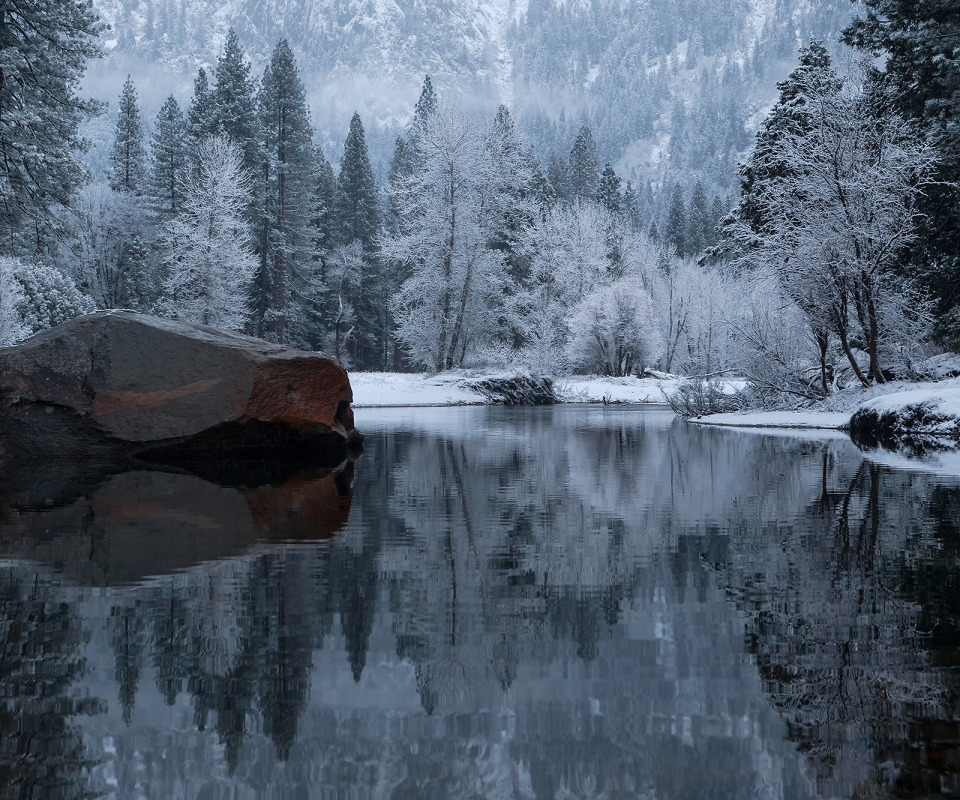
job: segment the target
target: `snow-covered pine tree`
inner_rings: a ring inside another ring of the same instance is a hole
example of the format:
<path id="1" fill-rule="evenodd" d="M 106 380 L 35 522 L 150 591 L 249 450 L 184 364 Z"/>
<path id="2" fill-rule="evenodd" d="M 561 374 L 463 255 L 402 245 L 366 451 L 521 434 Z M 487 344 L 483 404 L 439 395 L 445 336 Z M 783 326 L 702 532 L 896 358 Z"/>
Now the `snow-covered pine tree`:
<path id="1" fill-rule="evenodd" d="M 358 113 L 353 113 L 341 160 L 336 193 L 336 217 L 339 243 L 346 246 L 357 240 L 363 248 L 364 262 L 353 302 L 357 313 L 354 322 L 355 330 L 352 342 L 354 364 L 361 369 L 382 368 L 391 327 L 389 317 L 389 288 L 383 282 L 377 251 L 377 239 L 380 227 L 378 193 L 368 153 L 362 121 Z"/>
<path id="2" fill-rule="evenodd" d="M 813 41 L 800 50 L 799 64 L 784 81 L 778 83 L 779 99 L 763 122 L 756 136 L 756 145 L 750 158 L 740 168 L 741 178 L 741 191 L 736 215 L 737 219 L 748 222 L 754 230 L 760 231 L 765 223 L 760 209 L 765 207 L 764 194 L 773 187 L 777 180 L 790 174 L 793 166 L 788 163 L 773 161 L 769 154 L 777 151 L 782 137 L 790 135 L 804 135 L 814 123 L 806 106 L 808 94 L 804 87 L 818 87 L 825 93 L 838 91 L 843 84 L 833 67 L 829 53 L 822 42 Z"/>
<path id="3" fill-rule="evenodd" d="M 176 215 L 179 211 L 182 203 L 183 189 L 182 184 L 188 173 L 187 138 L 186 120 L 175 98 L 171 95 L 164 103 L 157 115 L 152 140 L 152 165 L 149 188 L 151 197 L 161 212 Z"/>
<path id="4" fill-rule="evenodd" d="M 113 190 L 135 194 L 141 194 L 146 187 L 147 170 L 144 128 L 136 91 L 132 80 L 128 74 L 120 96 L 114 143 L 111 155 L 111 168 L 110 183 Z"/>
<path id="5" fill-rule="evenodd" d="M 244 166 L 252 175 L 261 160 L 258 153 L 260 136 L 256 102 L 256 83 L 250 74 L 250 65 L 246 60 L 235 30 L 230 27 L 222 54 L 218 60 L 215 71 L 216 86 L 213 92 L 213 112 L 217 131 L 224 134 L 242 150 Z"/>
<path id="6" fill-rule="evenodd" d="M 262 161 L 257 177 L 257 191 L 262 203 L 258 228 L 259 265 L 254 294 L 255 329 L 257 334 L 282 342 L 305 342 L 316 335 L 319 283 L 317 279 L 310 222 L 313 206 L 314 151 L 312 141 L 313 131 L 295 56 L 286 39 L 278 43 L 265 70 L 258 99 L 258 112 L 263 140 Z"/>
<path id="7" fill-rule="evenodd" d="M 78 98 L 76 91 L 89 59 L 101 56 L 97 39 L 103 27 L 89 4 L 78 0 L 35 0 L 29 3 L 4 3 L 0 11 L 0 75 L 0 153 L 4 163 L 0 176 L 0 252 L 7 254 L 44 252 L 58 227 L 56 211 L 70 205 L 74 192 L 86 180 L 86 172 L 75 156 L 84 148 L 78 131 L 81 124 L 98 111 L 98 104 Z"/>
<path id="8" fill-rule="evenodd" d="M 524 151 L 509 110 L 505 105 L 500 105 L 487 136 L 487 143 L 492 164 L 491 174 L 493 181 L 489 189 L 491 201 L 500 205 L 496 210 L 499 219 L 494 223 L 491 245 L 502 252 L 512 280 L 507 291 L 514 292 L 525 278 L 528 267 L 527 260 L 521 250 L 520 243 L 527 229 L 537 217 L 539 209 L 534 193 L 534 176 L 529 154 Z"/>
<path id="9" fill-rule="evenodd" d="M 163 310 L 174 318 L 230 330 L 242 330 L 250 316 L 249 290 L 257 265 L 244 215 L 250 189 L 249 181 L 242 167 L 242 156 L 238 147 L 222 135 L 216 135 L 201 143 L 198 149 L 198 174 L 187 187 L 182 212 L 165 227 L 161 239 L 165 268 Z"/>
<path id="10" fill-rule="evenodd" d="M 615 172 L 611 164 L 607 161 L 601 174 L 596 193 L 596 200 L 612 214 L 620 214 L 624 207 L 624 200 L 621 190 L 622 179 Z"/>
<path id="11" fill-rule="evenodd" d="M 195 170 L 197 162 L 200 144 L 216 132 L 216 112 L 213 94 L 206 71 L 201 67 L 194 81 L 193 94 L 187 116 L 187 133 L 188 151 L 191 161 L 191 169 Z"/>
<path id="12" fill-rule="evenodd" d="M 694 257 L 703 252 L 710 242 L 713 227 L 710 210 L 705 192 L 701 182 L 697 181 L 690 203 L 687 215 L 687 226 L 685 242 L 686 253 Z"/>
<path id="13" fill-rule="evenodd" d="M 665 225 L 664 236 L 666 243 L 672 247 L 681 258 L 687 253 L 686 235 L 687 231 L 686 212 L 683 188 L 678 182 L 674 187 Z"/>
<path id="14" fill-rule="evenodd" d="M 596 190 L 600 168 L 597 151 L 590 128 L 585 125 L 579 131 L 569 156 L 569 181 L 571 196 L 582 199 L 590 199 L 594 197 Z"/>

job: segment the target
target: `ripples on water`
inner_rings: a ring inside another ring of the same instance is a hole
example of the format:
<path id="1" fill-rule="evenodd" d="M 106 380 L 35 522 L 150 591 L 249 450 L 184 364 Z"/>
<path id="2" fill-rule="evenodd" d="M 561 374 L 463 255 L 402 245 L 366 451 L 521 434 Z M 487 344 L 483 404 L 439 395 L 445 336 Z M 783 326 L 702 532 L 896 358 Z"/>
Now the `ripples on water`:
<path id="1" fill-rule="evenodd" d="M 928 796 L 960 794 L 960 537 L 960 480 L 878 465 L 838 435 L 817 439 L 696 428 L 657 410 L 573 406 L 544 409 L 482 408 L 358 411 L 366 449 L 354 471 L 141 471 L 109 476 L 43 476 L 0 483 L 0 699 L 0 792 L 6 797 L 229 798 L 762 798 Z"/>

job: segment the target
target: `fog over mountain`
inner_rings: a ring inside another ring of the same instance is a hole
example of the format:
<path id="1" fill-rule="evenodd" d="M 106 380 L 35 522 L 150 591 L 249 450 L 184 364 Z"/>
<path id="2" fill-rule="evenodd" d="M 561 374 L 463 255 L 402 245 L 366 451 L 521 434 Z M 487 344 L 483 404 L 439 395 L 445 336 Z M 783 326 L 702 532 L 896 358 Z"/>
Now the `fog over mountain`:
<path id="1" fill-rule="evenodd" d="M 845 0 L 434 0 L 106 0 L 94 0 L 97 11 L 112 28 L 106 39 L 108 57 L 91 69 L 86 88 L 113 105 L 128 71 L 137 83 L 146 118 L 150 119 L 171 90 L 186 106 L 197 67 L 214 65 L 230 26 L 235 27 L 257 75 L 280 38 L 288 38 L 299 58 L 316 131 L 328 154 L 337 159 L 352 112 L 359 111 L 366 125 L 375 168 L 384 175 L 395 135 L 408 126 L 424 74 L 430 74 L 442 97 L 458 97 L 464 107 L 493 111 L 499 102 L 509 104 L 522 134 L 546 164 L 553 152 L 566 156 L 581 125 L 590 125 L 601 155 L 643 191 L 648 180 L 654 193 L 701 179 L 709 193 L 728 194 L 735 186 L 736 163 L 750 143 L 750 135 L 775 97 L 774 86 L 794 65 L 798 46 L 815 36 L 836 49 L 839 30 L 851 20 L 856 7 Z M 97 124 L 109 130 L 109 115 Z"/>

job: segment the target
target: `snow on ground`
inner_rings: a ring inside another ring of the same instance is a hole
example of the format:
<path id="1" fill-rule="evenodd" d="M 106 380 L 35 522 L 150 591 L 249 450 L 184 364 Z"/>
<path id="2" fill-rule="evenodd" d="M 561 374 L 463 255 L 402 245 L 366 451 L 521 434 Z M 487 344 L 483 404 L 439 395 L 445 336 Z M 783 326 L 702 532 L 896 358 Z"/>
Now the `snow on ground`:
<path id="1" fill-rule="evenodd" d="M 456 370 L 432 375 L 423 373 L 378 373 L 350 372 L 350 379 L 354 395 L 353 407 L 455 406 L 484 404 L 488 402 L 482 394 L 468 385 L 473 382 L 507 375 L 469 370 Z M 634 377 L 621 378 L 574 376 L 554 379 L 555 391 L 563 403 L 573 403 L 664 404 L 666 395 L 675 391 L 683 380 L 672 376 L 639 379 Z M 730 381 L 730 389 L 738 387 L 739 382 Z"/>
<path id="2" fill-rule="evenodd" d="M 851 415 L 849 412 L 787 411 L 773 411 L 771 412 L 756 412 L 716 414 L 690 420 L 698 424 L 746 428 L 822 429 L 833 430 L 845 428 L 849 423 Z"/>
<path id="3" fill-rule="evenodd" d="M 475 405 L 486 403 L 482 394 L 463 385 L 466 380 L 481 376 L 461 371 L 432 374 L 350 372 L 350 380 L 354 396 L 353 406 L 357 408 L 371 407 L 438 406 Z"/>

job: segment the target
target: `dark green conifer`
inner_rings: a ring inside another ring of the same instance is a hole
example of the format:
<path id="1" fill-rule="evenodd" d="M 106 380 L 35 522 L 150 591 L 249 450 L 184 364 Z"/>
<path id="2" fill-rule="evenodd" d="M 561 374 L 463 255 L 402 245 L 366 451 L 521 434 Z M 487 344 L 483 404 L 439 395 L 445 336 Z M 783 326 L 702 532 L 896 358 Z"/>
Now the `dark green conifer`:
<path id="1" fill-rule="evenodd" d="M 140 194 L 144 188 L 146 173 L 146 152 L 144 144 L 144 130 L 136 90 L 128 74 L 119 101 L 117 123 L 113 150 L 111 156 L 111 168 L 110 185 L 114 190 Z"/>
<path id="2" fill-rule="evenodd" d="M 594 198 L 598 182 L 599 164 L 596 146 L 590 128 L 584 125 L 580 129 L 570 153 L 569 160 L 569 181 L 571 196 L 581 199 Z"/>
<path id="3" fill-rule="evenodd" d="M 173 214 L 178 213 L 183 196 L 182 183 L 188 171 L 186 121 L 175 98 L 171 95 L 158 112 L 152 142 L 152 167 L 150 179 L 150 192 L 159 210 Z"/>

